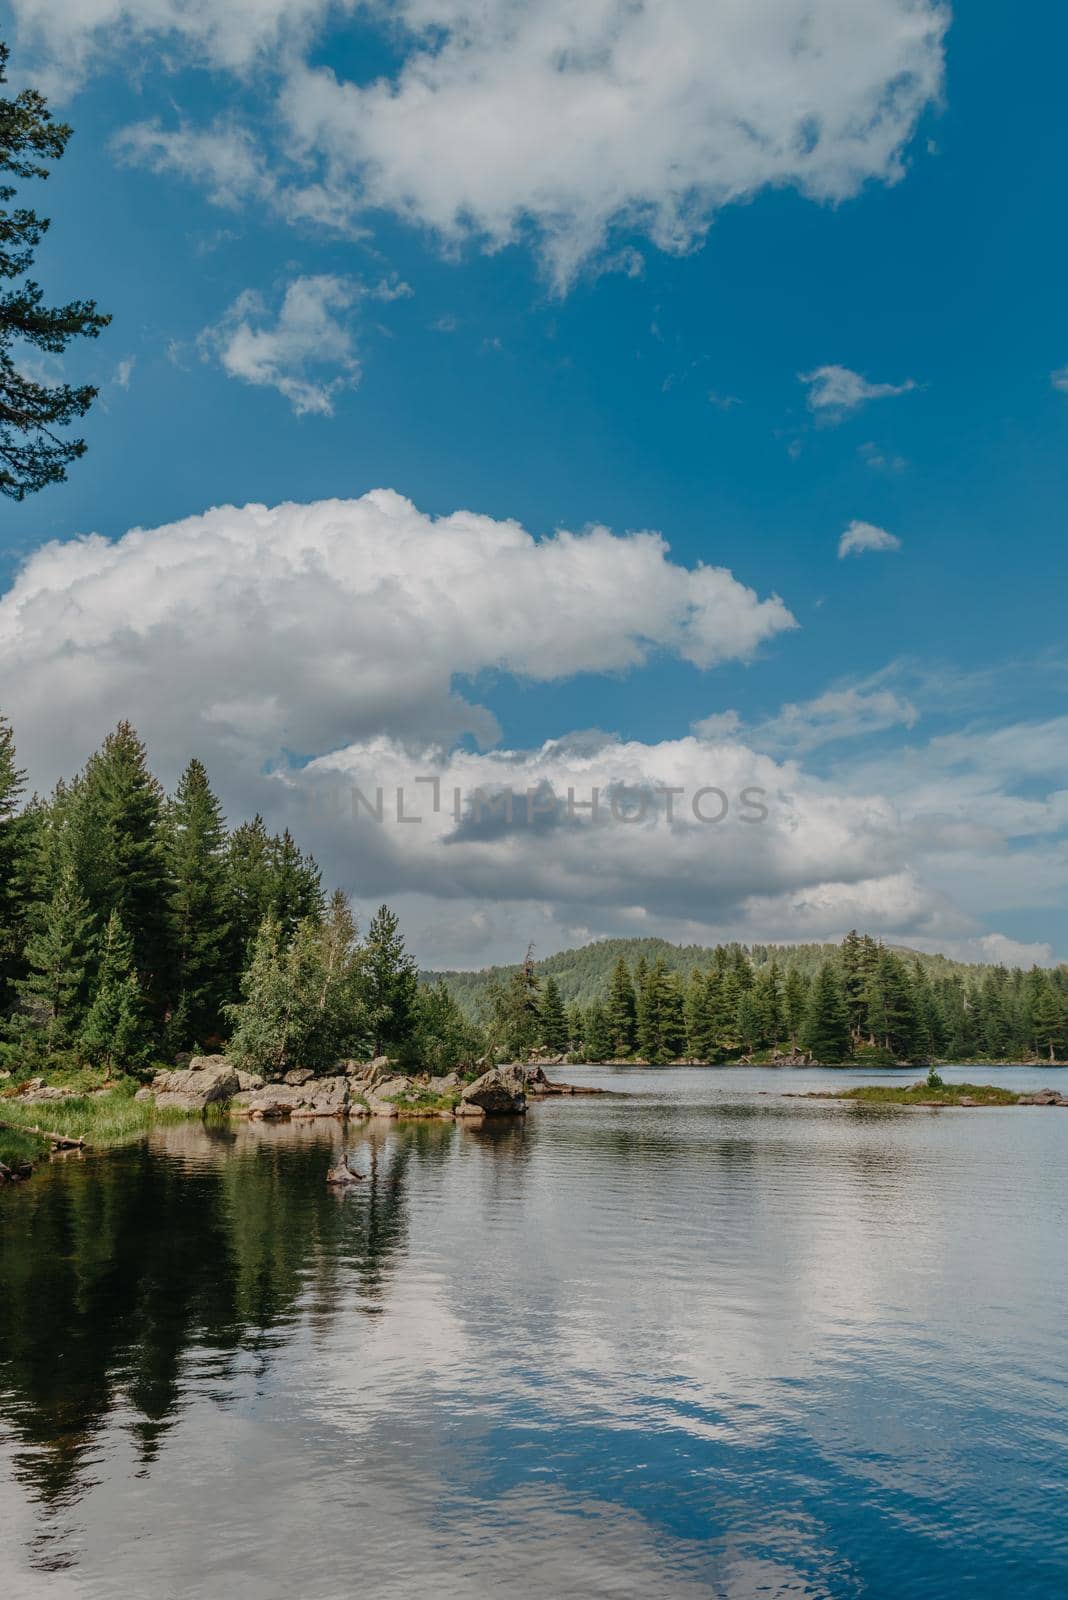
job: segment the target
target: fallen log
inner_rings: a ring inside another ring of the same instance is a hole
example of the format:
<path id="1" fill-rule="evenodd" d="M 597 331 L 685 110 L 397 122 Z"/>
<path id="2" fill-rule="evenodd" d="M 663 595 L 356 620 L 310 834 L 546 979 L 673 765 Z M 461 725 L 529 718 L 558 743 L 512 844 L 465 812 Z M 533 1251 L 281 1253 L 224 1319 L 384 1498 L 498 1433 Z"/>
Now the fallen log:
<path id="1" fill-rule="evenodd" d="M 33 1125 L 27 1126 L 21 1124 L 0 1120 L 0 1127 L 14 1131 L 36 1135 L 50 1141 L 55 1150 L 74 1149 L 83 1149 L 87 1147 L 84 1139 L 77 1137 L 71 1137 Z"/>

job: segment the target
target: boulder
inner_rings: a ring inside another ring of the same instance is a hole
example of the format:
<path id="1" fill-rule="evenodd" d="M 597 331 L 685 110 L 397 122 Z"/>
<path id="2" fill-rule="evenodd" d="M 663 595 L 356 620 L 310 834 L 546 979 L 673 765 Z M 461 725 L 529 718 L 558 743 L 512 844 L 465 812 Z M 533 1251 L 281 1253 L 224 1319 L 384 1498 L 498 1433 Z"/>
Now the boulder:
<path id="1" fill-rule="evenodd" d="M 473 1106 L 489 1114 L 520 1113 L 526 1110 L 526 1082 L 524 1068 L 516 1066 L 492 1068 L 462 1090 L 461 1106 Z"/>
<path id="2" fill-rule="evenodd" d="M 283 1082 L 287 1085 L 299 1087 L 310 1081 L 314 1076 L 313 1070 L 305 1068 L 295 1068 L 287 1071 L 283 1076 Z"/>
<path id="3" fill-rule="evenodd" d="M 269 1084 L 258 1090 L 240 1094 L 238 1102 L 250 1118 L 273 1120 L 289 1118 L 302 1099 L 301 1087 L 282 1084 Z"/>
<path id="4" fill-rule="evenodd" d="M 176 1065 L 181 1069 L 198 1072 L 218 1069 L 224 1067 L 233 1067 L 233 1063 L 224 1055 L 178 1055 L 176 1059 Z"/>
<path id="5" fill-rule="evenodd" d="M 265 1084 L 264 1078 L 256 1074 L 238 1070 L 237 1074 L 240 1090 L 244 1092 L 257 1090 L 263 1088 Z"/>
<path id="6" fill-rule="evenodd" d="M 294 1108 L 292 1114 L 295 1118 L 314 1117 L 345 1117 L 349 1106 L 349 1082 L 345 1076 L 307 1080 L 302 1086 L 302 1099 L 300 1104 Z"/>
<path id="7" fill-rule="evenodd" d="M 153 1084 L 157 1108 L 189 1111 L 204 1110 L 209 1104 L 231 1099 L 240 1089 L 237 1073 L 226 1058 L 200 1058 L 213 1064 L 165 1072 L 157 1074 Z"/>

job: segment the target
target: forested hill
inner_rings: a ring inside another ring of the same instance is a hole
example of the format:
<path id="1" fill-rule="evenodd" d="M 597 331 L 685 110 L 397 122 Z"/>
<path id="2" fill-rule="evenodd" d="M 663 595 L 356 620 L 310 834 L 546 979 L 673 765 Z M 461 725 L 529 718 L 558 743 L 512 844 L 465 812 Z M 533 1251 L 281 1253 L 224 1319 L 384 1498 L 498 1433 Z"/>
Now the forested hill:
<path id="1" fill-rule="evenodd" d="M 694 970 L 706 970 L 713 960 L 714 948 L 697 945 L 678 945 L 659 938 L 607 939 L 556 953 L 535 963 L 539 978 L 554 977 L 566 1005 L 575 1002 L 584 1007 L 605 997 L 616 964 L 622 957 L 633 970 L 642 957 L 650 967 L 660 958 L 668 970 L 677 973 L 684 982 Z M 443 977 L 466 1014 L 474 1019 L 479 1017 L 484 1003 L 496 984 L 518 970 L 519 963 L 474 970 L 425 971 L 422 978 L 431 982 Z M 838 944 L 811 943 L 791 945 L 731 945 L 726 948 L 745 951 L 756 970 L 775 959 L 783 973 L 794 967 L 806 977 L 813 977 L 823 963 L 838 956 Z M 940 954 L 928 955 L 898 946 L 888 946 L 906 957 L 918 960 L 932 977 L 955 974 L 976 976 L 986 970 L 983 966 L 958 963 Z"/>

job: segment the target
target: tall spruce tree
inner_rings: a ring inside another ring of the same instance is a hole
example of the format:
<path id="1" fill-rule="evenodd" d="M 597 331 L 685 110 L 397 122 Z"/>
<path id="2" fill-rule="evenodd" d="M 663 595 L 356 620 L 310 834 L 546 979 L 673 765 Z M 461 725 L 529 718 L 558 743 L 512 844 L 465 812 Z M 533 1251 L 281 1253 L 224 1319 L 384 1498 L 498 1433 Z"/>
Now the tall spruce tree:
<path id="1" fill-rule="evenodd" d="M 594 1062 L 606 1061 L 612 1059 L 613 1037 L 605 1005 L 596 1000 L 586 1011 L 583 1026 L 585 1055 L 587 1060 Z"/>
<path id="2" fill-rule="evenodd" d="M 17 765 L 14 737 L 10 724 L 0 714 L 0 1018 L 7 1012 L 14 995 L 14 982 L 23 970 L 22 953 L 26 935 L 26 914 L 28 894 L 27 867 L 28 830 L 19 810 L 25 775 Z"/>
<path id="3" fill-rule="evenodd" d="M 220 807 L 202 763 L 194 758 L 187 764 L 174 797 L 166 808 L 163 835 L 169 883 L 169 916 L 171 960 L 168 988 L 170 1002 L 180 1026 L 171 1030 L 175 1049 L 202 1043 L 219 1032 L 222 1024 L 222 1008 L 231 990 L 227 887 L 224 861 L 225 827 Z"/>
<path id="4" fill-rule="evenodd" d="M 20 1033 L 48 1053 L 69 1046 L 75 1037 L 85 1009 L 87 975 L 93 923 L 88 904 L 81 893 L 73 869 L 69 869 L 56 886 L 48 903 L 39 908 L 37 925 L 26 945 L 25 956 L 28 973 L 15 984 L 21 1007 L 15 1023 Z"/>
<path id="5" fill-rule="evenodd" d="M 635 989 L 627 963 L 621 955 L 614 968 L 609 985 L 606 1006 L 608 1024 L 612 1038 L 612 1053 L 615 1058 L 625 1058 L 632 1054 L 636 1044 L 636 998 Z"/>
<path id="6" fill-rule="evenodd" d="M 1037 981 L 1031 982 L 1030 1007 L 1030 1023 L 1033 1046 L 1036 1052 L 1047 1056 L 1051 1062 L 1063 1058 L 1068 1037 L 1068 1021 L 1064 1003 L 1053 984 L 1045 974 L 1036 969 Z"/>
<path id="7" fill-rule="evenodd" d="M 811 985 L 801 1036 L 802 1045 L 818 1063 L 834 1064 L 846 1059 L 851 1043 L 848 1012 L 834 963 L 827 961 L 821 965 Z"/>
<path id="8" fill-rule="evenodd" d="M 371 920 L 362 952 L 361 990 L 367 1013 L 372 1052 L 375 1056 L 394 1054 L 403 1058 L 410 1054 L 415 1032 L 418 973 L 416 963 L 407 951 L 399 929 L 398 918 L 386 905 L 382 905 Z"/>
<path id="9" fill-rule="evenodd" d="M 553 1055 L 561 1054 L 567 1047 L 567 1025 L 559 987 L 553 977 L 549 975 L 543 984 L 539 1003 L 540 1041 L 543 1048 Z"/>
<path id="10" fill-rule="evenodd" d="M 787 971 L 783 994 L 783 1002 L 784 1016 L 790 1039 L 791 1051 L 797 1053 L 799 1033 L 802 1026 L 806 1010 L 808 997 L 808 985 L 803 974 L 796 966 L 792 966 Z"/>
<path id="11" fill-rule="evenodd" d="M 493 1051 L 503 1050 L 510 1059 L 523 1061 L 537 1048 L 541 1030 L 541 984 L 534 959 L 533 946 L 529 946 L 523 962 L 502 982 L 495 983 L 489 991 L 489 1037 Z"/>
<path id="12" fill-rule="evenodd" d="M 144 1064 L 151 1051 L 151 1037 L 142 996 L 134 965 L 133 945 L 117 912 L 111 912 L 99 945 L 96 976 L 91 1003 L 79 1031 L 77 1047 L 86 1062 L 110 1072 L 134 1069 Z"/>
<path id="13" fill-rule="evenodd" d="M 685 999 L 676 975 L 668 970 L 662 958 L 658 958 L 649 971 L 638 999 L 638 1048 L 642 1058 L 652 1064 L 662 1064 L 679 1056 L 685 1046 Z"/>
<path id="14" fill-rule="evenodd" d="M 146 748 L 131 725 L 123 720 L 87 763 L 77 797 L 84 857 L 80 864 L 83 890 L 100 928 L 115 911 L 132 941 L 136 970 L 155 1014 L 162 1013 L 169 962 L 168 914 L 169 886 L 161 829 L 164 801 L 163 790 L 148 768 Z"/>

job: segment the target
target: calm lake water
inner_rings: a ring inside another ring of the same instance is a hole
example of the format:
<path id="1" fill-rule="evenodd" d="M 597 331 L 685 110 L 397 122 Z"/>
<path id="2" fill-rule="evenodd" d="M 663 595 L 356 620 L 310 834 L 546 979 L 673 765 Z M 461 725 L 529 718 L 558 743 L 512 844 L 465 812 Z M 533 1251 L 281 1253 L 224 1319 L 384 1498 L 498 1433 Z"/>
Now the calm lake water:
<path id="1" fill-rule="evenodd" d="M 883 1110 L 781 1098 L 781 1091 L 861 1081 L 862 1072 L 587 1069 L 570 1074 L 619 1095 L 534 1106 L 524 1122 L 476 1131 L 438 1122 L 352 1129 L 348 1145 L 370 1181 L 339 1197 L 323 1181 L 343 1137 L 339 1126 L 166 1129 L 149 1147 L 56 1163 L 0 1199 L 0 1590 L 11 1595 L 150 1600 L 316 1600 L 519 1597 L 1062 1596 L 1068 1592 L 1068 1386 L 1065 1369 L 1068 1112 L 1042 1109 Z M 948 1074 L 1029 1087 L 1065 1081 L 1054 1071 L 975 1069 Z"/>

